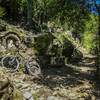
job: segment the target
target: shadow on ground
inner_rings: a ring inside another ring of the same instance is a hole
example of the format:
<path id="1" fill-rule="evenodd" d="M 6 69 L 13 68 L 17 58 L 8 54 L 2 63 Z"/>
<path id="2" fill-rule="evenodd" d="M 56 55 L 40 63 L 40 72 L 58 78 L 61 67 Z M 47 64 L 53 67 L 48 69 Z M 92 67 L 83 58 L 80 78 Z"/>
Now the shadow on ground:
<path id="1" fill-rule="evenodd" d="M 97 59 L 94 57 L 90 58 L 92 57 L 84 57 L 81 61 L 77 63 L 77 62 L 72 61 L 71 64 L 76 66 L 79 67 L 84 67 L 82 66 L 93 68 L 94 67 L 95 69 L 95 62 L 93 62 Z"/>
<path id="2" fill-rule="evenodd" d="M 42 69 L 43 77 L 42 77 L 38 79 L 35 79 L 31 80 L 38 84 L 46 86 L 53 90 L 53 89 L 57 87 L 64 86 L 64 88 L 72 87 L 70 88 L 78 87 L 83 85 L 85 84 L 83 83 L 88 81 L 91 85 L 92 87 L 89 89 L 85 89 L 87 90 L 83 92 L 90 91 L 92 91 L 89 94 L 89 95 L 86 100 L 92 100 L 92 95 L 93 97 L 94 95 L 96 100 L 100 100 L 100 99 L 97 98 L 100 98 L 100 81 L 96 80 L 95 75 L 95 70 L 90 70 L 90 74 L 89 72 L 82 72 L 81 70 L 77 70 L 77 68 L 71 66 L 73 66 L 73 63 L 72 65 L 68 65 L 59 67 L 55 66 L 57 67 L 54 66 L 45 68 Z M 78 68 L 82 66 L 85 67 L 89 68 L 92 67 L 92 68 L 94 67 L 94 63 L 92 63 L 94 59 L 94 58 L 87 57 L 83 59 L 80 66 L 80 64 L 77 64 L 76 67 L 78 67 Z M 83 90 L 85 90 L 84 88 Z M 91 99 L 89 99 L 90 97 Z"/>
<path id="3" fill-rule="evenodd" d="M 94 79 L 93 75 L 92 75 L 78 71 L 70 66 L 63 66 L 61 67 L 50 67 L 44 68 L 42 74 L 43 72 L 43 77 L 39 79 L 34 79 L 33 81 L 39 84 L 40 84 L 50 87 L 48 88 L 52 88 L 52 89 L 61 85 L 67 87 L 65 86 L 75 87 L 79 85 L 82 85 L 84 80 L 94 81 L 92 80 Z"/>

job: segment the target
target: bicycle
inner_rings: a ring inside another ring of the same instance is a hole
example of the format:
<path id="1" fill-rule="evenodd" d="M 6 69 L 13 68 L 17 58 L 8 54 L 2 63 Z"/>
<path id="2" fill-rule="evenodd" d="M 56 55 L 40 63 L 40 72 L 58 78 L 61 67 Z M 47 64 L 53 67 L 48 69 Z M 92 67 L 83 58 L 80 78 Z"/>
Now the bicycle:
<path id="1" fill-rule="evenodd" d="M 17 54 L 16 55 L 18 56 L 13 56 L 9 54 L 5 56 L 1 59 L 1 62 L 2 66 L 10 68 L 15 68 L 10 70 L 10 71 L 7 72 L 15 72 L 20 68 L 20 64 L 18 58 L 19 55 L 23 60 L 24 67 L 27 73 L 33 76 L 37 76 L 41 74 L 41 69 L 39 64 L 36 60 L 32 59 L 33 60 L 28 60 L 20 54 L 19 49 L 21 48 L 17 47 L 18 49 L 17 50 Z"/>

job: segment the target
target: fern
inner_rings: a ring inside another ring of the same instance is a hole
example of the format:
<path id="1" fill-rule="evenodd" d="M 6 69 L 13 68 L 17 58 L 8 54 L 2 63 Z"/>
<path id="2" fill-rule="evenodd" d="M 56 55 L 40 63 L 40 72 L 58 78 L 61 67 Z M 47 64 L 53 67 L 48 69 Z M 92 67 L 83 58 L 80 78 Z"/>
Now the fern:
<path id="1" fill-rule="evenodd" d="M 0 18 L 2 18 L 5 14 L 5 9 L 0 6 Z"/>

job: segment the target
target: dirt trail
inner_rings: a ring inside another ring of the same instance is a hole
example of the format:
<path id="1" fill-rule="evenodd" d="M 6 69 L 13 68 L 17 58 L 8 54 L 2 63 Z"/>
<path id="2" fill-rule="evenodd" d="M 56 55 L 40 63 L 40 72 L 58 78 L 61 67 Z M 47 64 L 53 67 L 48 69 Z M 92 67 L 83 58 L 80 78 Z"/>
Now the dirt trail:
<path id="1" fill-rule="evenodd" d="M 35 97 L 39 99 L 37 100 L 100 100 L 100 93 L 99 84 L 96 84 L 95 80 L 94 79 L 94 72 L 95 70 L 94 59 L 92 56 L 88 55 L 86 55 L 80 63 L 76 64 L 68 64 L 64 66 L 60 67 L 48 67 L 42 68 L 42 77 L 40 78 L 35 78 L 37 77 L 27 75 L 20 72 L 10 73 L 6 73 L 7 69 L 8 68 L 4 68 L 0 67 L 0 78 L 2 79 L 6 79 L 4 78 L 9 77 L 12 81 L 16 88 L 23 93 L 27 91 L 37 96 Z"/>
<path id="2" fill-rule="evenodd" d="M 0 79 L 2 80 L 6 78 L 8 78 L 11 80 L 17 90 L 18 89 L 23 95 L 25 92 L 29 92 L 34 95 L 35 95 L 35 99 L 36 98 L 39 100 L 100 100 L 100 86 L 98 82 L 97 84 L 95 79 L 94 81 L 94 73 L 96 69 L 95 66 L 94 61 L 95 59 L 96 58 L 91 55 L 88 55 L 84 54 L 84 56 L 81 62 L 77 63 L 70 64 L 66 64 L 65 66 L 54 67 L 56 66 L 49 67 L 45 66 L 46 67 L 42 68 L 42 76 L 40 77 L 29 76 L 29 75 L 22 73 L 24 72 L 6 73 L 8 69 L 0 66 Z M 24 49 L 19 51 L 25 58 L 30 59 L 34 57 L 33 49 L 23 45 L 20 46 Z"/>

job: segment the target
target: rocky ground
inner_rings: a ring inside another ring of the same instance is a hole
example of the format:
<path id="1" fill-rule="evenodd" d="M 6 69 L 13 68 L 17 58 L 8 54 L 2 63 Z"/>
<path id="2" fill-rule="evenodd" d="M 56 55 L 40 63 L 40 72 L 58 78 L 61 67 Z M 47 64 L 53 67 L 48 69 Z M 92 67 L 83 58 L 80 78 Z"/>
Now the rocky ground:
<path id="1" fill-rule="evenodd" d="M 11 73 L 7 73 L 7 72 L 9 69 L 2 67 L 0 63 L 0 85 L 4 80 L 9 79 L 12 84 L 14 87 L 14 89 L 22 96 L 17 96 L 20 98 L 16 99 L 16 98 L 13 100 L 22 100 L 20 97 L 24 98 L 26 96 L 26 97 L 32 94 L 32 96 L 34 99 L 35 100 L 100 100 L 100 85 L 99 81 L 95 80 L 95 68 L 94 59 L 96 58 L 90 55 L 84 54 L 83 57 L 82 61 L 78 62 L 80 63 L 76 63 L 66 64 L 67 65 L 56 67 L 58 66 L 51 66 L 47 67 L 45 64 L 45 66 L 41 68 L 42 72 L 42 76 L 38 77 L 31 76 L 20 71 L 18 72 Z M 24 50 L 20 52 L 23 56 L 28 58 L 29 59 L 34 56 L 33 50 L 30 48 L 25 47 L 25 45 L 22 45 L 22 48 L 24 48 Z M 2 93 L 1 90 L 2 89 L 0 86 L 0 98 Z M 83 47 L 82 51 L 83 53 L 85 49 Z M 30 99 L 26 99 L 28 100 L 33 100 L 31 97 Z M 1 99 L 4 100 L 10 100 L 8 99 Z M 77 42 L 76 44 L 78 44 Z M 79 49 L 81 49 L 80 47 Z"/>
<path id="2" fill-rule="evenodd" d="M 21 73 L 22 72 L 8 73 L 7 72 L 8 68 L 4 68 L 0 66 L 0 80 L 5 80 L 3 79 L 9 78 L 10 80 L 13 84 L 16 89 L 22 93 L 22 95 L 24 95 L 26 91 L 27 92 L 33 95 L 34 99 L 37 100 L 100 100 L 100 92 L 99 83 L 96 83 L 96 80 L 94 80 L 94 75 L 95 69 L 94 60 L 93 56 L 87 55 L 86 54 L 80 63 L 76 64 L 68 64 L 64 66 L 54 67 L 46 67 L 42 68 L 42 76 L 40 77 L 29 76 L 29 75 Z M 19 98 L 18 100 L 20 100 Z M 29 100 L 31 100 L 30 98 Z"/>

